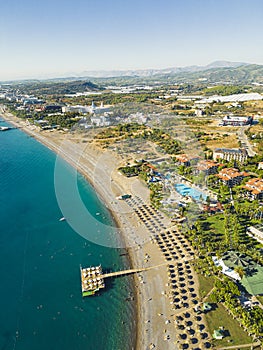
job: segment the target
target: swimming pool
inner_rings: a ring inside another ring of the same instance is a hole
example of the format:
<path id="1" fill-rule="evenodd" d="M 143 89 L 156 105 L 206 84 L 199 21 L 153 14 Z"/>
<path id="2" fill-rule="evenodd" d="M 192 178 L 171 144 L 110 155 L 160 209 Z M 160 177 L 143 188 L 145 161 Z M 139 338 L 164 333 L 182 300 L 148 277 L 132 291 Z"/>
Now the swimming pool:
<path id="1" fill-rule="evenodd" d="M 199 190 L 197 190 L 188 186 L 184 184 L 178 183 L 180 184 L 175 184 L 175 188 L 177 192 L 183 196 L 189 196 L 193 198 L 193 199 L 197 201 L 204 200 L 207 198 L 207 195 L 203 192 Z"/>

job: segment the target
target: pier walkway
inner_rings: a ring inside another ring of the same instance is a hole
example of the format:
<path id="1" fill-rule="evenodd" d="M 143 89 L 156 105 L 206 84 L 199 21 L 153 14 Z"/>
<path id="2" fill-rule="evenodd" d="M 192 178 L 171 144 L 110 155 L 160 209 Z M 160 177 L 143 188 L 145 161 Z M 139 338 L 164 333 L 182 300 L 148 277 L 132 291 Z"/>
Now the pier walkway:
<path id="1" fill-rule="evenodd" d="M 157 268 L 161 266 L 168 265 L 168 263 L 163 263 L 158 265 L 149 267 L 136 269 L 131 269 L 119 271 L 108 273 L 101 275 L 100 277 L 104 279 L 110 277 L 115 277 L 123 275 L 131 274 L 136 273 L 153 269 Z"/>

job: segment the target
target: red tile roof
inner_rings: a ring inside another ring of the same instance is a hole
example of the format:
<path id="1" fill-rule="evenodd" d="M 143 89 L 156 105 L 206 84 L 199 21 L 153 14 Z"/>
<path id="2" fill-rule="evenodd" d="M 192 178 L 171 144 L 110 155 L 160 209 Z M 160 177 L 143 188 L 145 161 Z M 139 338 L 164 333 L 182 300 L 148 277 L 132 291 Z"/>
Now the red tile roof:
<path id="1" fill-rule="evenodd" d="M 245 185 L 244 188 L 256 195 L 262 193 L 263 191 L 263 179 L 257 178 L 252 178 L 254 179 L 250 179 Z"/>
<path id="2" fill-rule="evenodd" d="M 248 175 L 244 175 L 244 173 L 242 173 L 238 172 L 238 170 L 234 168 L 225 168 L 221 170 L 217 176 L 223 180 L 230 180 L 239 177 L 243 177 Z"/>
<path id="3" fill-rule="evenodd" d="M 202 160 L 198 163 L 197 168 L 198 170 L 203 171 L 207 170 L 213 167 L 219 167 L 220 165 L 220 164 L 211 160 Z"/>

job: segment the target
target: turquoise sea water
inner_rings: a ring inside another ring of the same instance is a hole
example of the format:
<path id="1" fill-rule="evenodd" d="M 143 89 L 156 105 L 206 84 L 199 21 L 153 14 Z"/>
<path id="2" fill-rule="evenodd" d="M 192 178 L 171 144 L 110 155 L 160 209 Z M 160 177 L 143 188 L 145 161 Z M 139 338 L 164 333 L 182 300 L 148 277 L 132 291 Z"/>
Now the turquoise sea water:
<path id="1" fill-rule="evenodd" d="M 130 266 L 127 257 L 122 255 L 124 250 L 108 248 L 90 242 L 79 235 L 65 222 L 58 221 L 62 214 L 58 206 L 54 190 L 54 167 L 56 156 L 32 138 L 16 129 L 0 133 L 0 249 L 0 350 L 73 350 L 77 349 L 86 350 L 127 350 L 132 348 L 134 334 L 135 307 L 134 302 L 126 300 L 133 291 L 131 277 L 122 277 L 106 281 L 106 289 L 97 296 L 86 298 L 81 298 L 79 266 L 101 265 L 105 270 L 117 270 Z M 111 217 L 92 189 L 82 176 L 78 176 L 79 193 L 92 213 L 101 212 L 100 219 L 110 223 Z M 64 177 L 73 176 L 72 168 L 65 164 Z M 92 221 L 86 223 L 89 231 L 96 233 L 97 228 Z"/>

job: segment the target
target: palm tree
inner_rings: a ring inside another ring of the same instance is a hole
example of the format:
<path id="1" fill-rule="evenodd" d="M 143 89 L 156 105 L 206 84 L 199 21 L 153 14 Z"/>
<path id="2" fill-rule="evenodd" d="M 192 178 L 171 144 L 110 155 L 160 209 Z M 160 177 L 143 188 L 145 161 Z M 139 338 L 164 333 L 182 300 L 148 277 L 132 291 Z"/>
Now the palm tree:
<path id="1" fill-rule="evenodd" d="M 234 270 L 238 273 L 241 279 L 242 279 L 245 274 L 244 268 L 241 266 L 236 266 Z"/>

